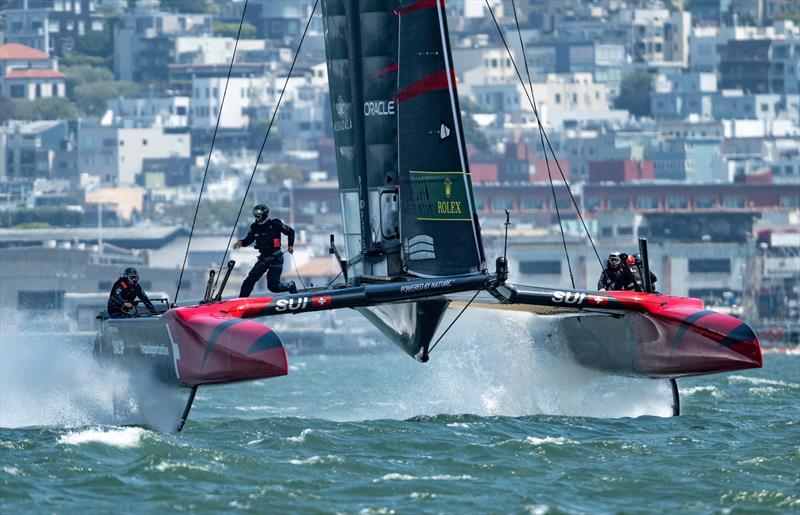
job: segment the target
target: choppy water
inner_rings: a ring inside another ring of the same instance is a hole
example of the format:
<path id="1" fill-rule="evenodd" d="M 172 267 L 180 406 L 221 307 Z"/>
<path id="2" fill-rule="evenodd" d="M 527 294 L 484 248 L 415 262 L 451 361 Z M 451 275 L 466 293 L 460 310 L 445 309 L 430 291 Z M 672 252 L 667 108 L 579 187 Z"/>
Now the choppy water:
<path id="1" fill-rule="evenodd" d="M 436 351 L 430 364 L 420 365 L 398 351 L 385 354 L 293 357 L 289 377 L 239 385 L 201 389 L 186 428 L 179 434 L 163 434 L 135 427 L 118 427 L 101 423 L 108 410 L 112 373 L 89 366 L 82 349 L 37 345 L 22 354 L 0 347 L 0 512 L 124 513 L 187 512 L 330 512 L 356 513 L 426 512 L 527 513 L 650 512 L 800 512 L 800 356 L 768 355 L 762 370 L 682 380 L 683 417 L 668 419 L 670 397 L 664 383 L 603 378 L 542 359 L 526 342 L 494 348 L 452 344 Z"/>

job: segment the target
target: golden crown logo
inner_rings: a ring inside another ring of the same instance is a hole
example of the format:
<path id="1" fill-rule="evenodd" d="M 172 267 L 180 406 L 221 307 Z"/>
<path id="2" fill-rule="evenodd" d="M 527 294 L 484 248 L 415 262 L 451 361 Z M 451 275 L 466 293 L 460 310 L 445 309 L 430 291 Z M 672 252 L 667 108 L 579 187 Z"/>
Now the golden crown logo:
<path id="1" fill-rule="evenodd" d="M 444 182 L 444 189 L 446 199 L 451 197 L 452 189 L 452 182 L 450 178 L 446 178 Z"/>

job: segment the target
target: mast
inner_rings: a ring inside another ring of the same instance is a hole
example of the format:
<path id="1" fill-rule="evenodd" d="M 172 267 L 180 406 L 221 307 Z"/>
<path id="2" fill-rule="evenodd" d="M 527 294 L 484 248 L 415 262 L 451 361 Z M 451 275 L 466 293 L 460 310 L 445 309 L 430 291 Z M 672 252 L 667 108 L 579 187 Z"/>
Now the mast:
<path id="1" fill-rule="evenodd" d="M 370 208 L 367 169 L 365 151 L 364 119 L 354 107 L 364 105 L 363 83 L 363 64 L 362 59 L 360 10 L 357 3 L 345 2 L 344 7 L 347 23 L 347 41 L 350 57 L 349 75 L 351 94 L 351 114 L 353 138 L 353 161 L 356 174 L 361 240 L 361 254 L 372 250 L 373 243 L 370 219 Z"/>

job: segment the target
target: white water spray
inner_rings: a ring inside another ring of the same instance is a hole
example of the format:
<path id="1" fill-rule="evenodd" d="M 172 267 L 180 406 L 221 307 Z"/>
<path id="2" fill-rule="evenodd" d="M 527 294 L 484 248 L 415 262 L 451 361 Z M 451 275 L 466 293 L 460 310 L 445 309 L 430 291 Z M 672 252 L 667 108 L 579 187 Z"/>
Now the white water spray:
<path id="1" fill-rule="evenodd" d="M 564 342 L 554 333 L 556 320 L 523 312 L 475 310 L 462 326 L 453 327 L 454 334 L 445 336 L 440 355 L 432 357 L 434 370 L 422 382 L 431 397 L 438 399 L 448 408 L 483 415 L 508 415 L 515 416 L 535 414 L 604 417 L 614 418 L 648 415 L 667 416 L 671 415 L 671 393 L 665 381 L 616 377 L 580 366 L 571 357 Z"/>
<path id="2" fill-rule="evenodd" d="M 140 424 L 159 429 L 168 430 L 183 407 L 167 404 L 168 392 L 156 382 L 142 377 L 133 378 L 126 372 L 97 362 L 92 355 L 92 335 L 88 334 L 82 337 L 68 336 L 60 332 L 61 328 L 41 318 L 24 320 L 17 314 L 9 316 L 4 312 L 0 345 L 0 427 L 10 428 L 32 426 L 78 426 L 100 424 Z M 149 399 L 159 400 L 161 409 L 143 410 L 141 405 Z M 10 332 L 11 327 L 35 328 L 36 333 Z M 10 320 L 21 323 L 11 325 Z"/>
<path id="3" fill-rule="evenodd" d="M 277 383 L 262 383 L 272 396 L 271 414 L 281 413 L 338 420 L 404 419 L 420 415 L 469 414 L 484 416 L 523 416 L 528 415 L 585 416 L 607 418 L 671 415 L 671 391 L 666 381 L 612 376 L 579 366 L 571 356 L 567 346 L 555 332 L 556 319 L 515 311 L 487 311 L 470 307 L 432 353 L 430 363 L 416 363 L 397 348 L 381 355 L 328 358 L 318 365 L 295 366 L 287 379 Z M 441 323 L 445 328 L 455 314 L 452 309 Z M 290 356 L 290 361 L 297 365 L 302 358 Z M 333 361 L 348 360 L 341 364 Z"/>

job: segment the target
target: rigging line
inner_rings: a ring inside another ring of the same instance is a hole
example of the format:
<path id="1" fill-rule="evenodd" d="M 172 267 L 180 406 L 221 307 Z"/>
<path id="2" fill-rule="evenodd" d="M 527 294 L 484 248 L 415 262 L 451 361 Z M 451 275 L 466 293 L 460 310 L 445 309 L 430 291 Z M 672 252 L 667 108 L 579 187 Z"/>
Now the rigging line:
<path id="1" fill-rule="evenodd" d="M 350 270 L 354 265 L 358 263 L 358 261 L 354 262 L 350 261 L 348 261 L 344 268 L 344 270 L 340 270 L 340 272 L 326 285 L 326 289 L 327 288 L 333 285 L 338 278 L 343 274 L 345 270 Z"/>
<path id="2" fill-rule="evenodd" d="M 502 31 L 491 7 L 486 0 L 487 7 L 492 17 L 501 39 L 505 47 L 518 78 L 522 84 L 525 95 L 531 105 L 537 120 L 538 125 L 542 128 L 542 133 L 560 174 L 586 234 L 601 267 L 604 268 L 604 264 L 600 257 L 590 232 L 589 231 L 573 193 L 551 143 L 548 135 L 542 124 L 534 99 L 531 98 L 525 85 L 515 59 L 511 53 Z"/>
<path id="3" fill-rule="evenodd" d="M 248 3 L 248 0 L 245 0 L 238 30 L 226 80 L 215 126 L 206 163 L 204 173 L 188 239 L 185 253 L 174 298 L 172 303 L 177 303 L 183 276 L 194 231 L 203 193 L 207 178 L 210 163 L 218 130 L 220 123 L 229 83 L 241 33 Z"/>
<path id="4" fill-rule="evenodd" d="M 436 341 L 429 349 L 427 353 L 429 355 L 448 332 L 453 326 L 460 317 L 466 310 L 480 293 L 481 289 L 478 289 L 473 296 L 448 326 Z"/>
<path id="5" fill-rule="evenodd" d="M 221 263 L 225 263 L 231 243 L 236 232 L 237 227 L 258 166 L 269 136 L 282 100 L 298 58 L 304 40 L 317 8 L 319 0 L 315 0 L 313 7 L 304 29 L 282 89 L 273 112 L 260 148 L 239 209 L 221 261 Z M 220 265 L 220 273 L 217 274 L 217 280 L 221 273 L 222 265 Z"/>
<path id="6" fill-rule="evenodd" d="M 294 253 L 289 253 L 292 259 L 295 273 L 297 276 L 304 289 L 307 290 L 308 288 L 304 282 L 299 272 L 295 258 L 293 254 Z"/>
<path id="7" fill-rule="evenodd" d="M 544 156 L 556 212 L 560 230 L 562 242 L 568 266 L 572 287 L 575 288 L 575 284 L 571 261 L 566 243 L 564 230 L 552 177 L 552 174 L 543 135 L 544 129 L 539 117 L 535 101 L 535 97 L 532 82 L 520 29 L 515 4 L 515 0 L 512 0 L 512 7 L 522 53 L 524 63 L 530 89 L 530 93 L 535 114 L 537 119 L 541 144 Z M 523 82 L 523 90 L 525 86 Z"/>
<path id="8" fill-rule="evenodd" d="M 338 278 L 343 274 L 343 271 L 341 271 L 324 287 L 327 288 L 333 285 Z"/>

